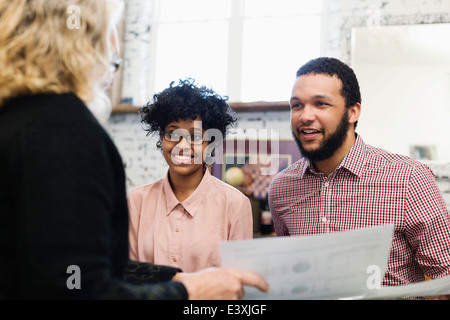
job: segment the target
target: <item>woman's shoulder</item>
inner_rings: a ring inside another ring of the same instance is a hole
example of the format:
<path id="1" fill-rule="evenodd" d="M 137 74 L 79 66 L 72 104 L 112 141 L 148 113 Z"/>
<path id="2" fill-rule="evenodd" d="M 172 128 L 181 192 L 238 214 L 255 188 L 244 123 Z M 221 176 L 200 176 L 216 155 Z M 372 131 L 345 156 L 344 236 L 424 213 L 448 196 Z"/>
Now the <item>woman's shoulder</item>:
<path id="1" fill-rule="evenodd" d="M 144 197 L 145 195 L 150 193 L 161 188 L 162 188 L 163 183 L 163 179 L 158 179 L 160 180 L 143 185 L 134 188 L 129 192 L 128 197 L 134 198 L 139 197 Z"/>
<path id="2" fill-rule="evenodd" d="M 210 177 L 210 182 L 211 186 L 210 190 L 215 193 L 218 193 L 226 195 L 228 197 L 236 198 L 240 198 L 242 199 L 247 198 L 240 190 L 227 183 L 212 175 Z"/>

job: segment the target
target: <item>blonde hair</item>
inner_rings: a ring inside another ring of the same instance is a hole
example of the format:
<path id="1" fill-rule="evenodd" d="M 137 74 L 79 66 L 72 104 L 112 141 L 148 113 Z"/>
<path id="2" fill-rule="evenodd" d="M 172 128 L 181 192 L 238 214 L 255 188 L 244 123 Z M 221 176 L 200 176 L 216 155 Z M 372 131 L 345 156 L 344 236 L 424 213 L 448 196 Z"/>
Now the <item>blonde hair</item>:
<path id="1" fill-rule="evenodd" d="M 108 3 L 118 1 L 103 0 L 0 0 L 0 108 L 9 99 L 19 95 L 43 93 L 56 93 L 73 92 L 86 103 L 93 100 L 97 94 L 96 90 L 101 86 L 101 82 L 110 71 L 110 63 L 108 38 L 113 14 Z M 70 19 L 75 19 L 77 23 L 71 24 Z M 71 11 L 70 8 L 79 10 Z"/>

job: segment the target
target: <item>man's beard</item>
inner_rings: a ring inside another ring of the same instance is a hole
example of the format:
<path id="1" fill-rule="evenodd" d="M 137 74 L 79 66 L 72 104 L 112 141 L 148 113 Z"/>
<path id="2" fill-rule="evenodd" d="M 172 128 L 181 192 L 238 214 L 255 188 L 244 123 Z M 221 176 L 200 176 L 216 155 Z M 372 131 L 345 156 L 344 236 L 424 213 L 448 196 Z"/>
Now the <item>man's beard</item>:
<path id="1" fill-rule="evenodd" d="M 292 129 L 293 137 L 297 144 L 302 155 L 313 163 L 327 159 L 334 155 L 334 154 L 343 144 L 346 138 L 347 132 L 349 127 L 348 116 L 348 111 L 346 111 L 342 117 L 340 122 L 337 128 L 331 136 L 323 140 L 321 144 L 317 149 L 310 151 L 305 150 L 301 142 Z"/>

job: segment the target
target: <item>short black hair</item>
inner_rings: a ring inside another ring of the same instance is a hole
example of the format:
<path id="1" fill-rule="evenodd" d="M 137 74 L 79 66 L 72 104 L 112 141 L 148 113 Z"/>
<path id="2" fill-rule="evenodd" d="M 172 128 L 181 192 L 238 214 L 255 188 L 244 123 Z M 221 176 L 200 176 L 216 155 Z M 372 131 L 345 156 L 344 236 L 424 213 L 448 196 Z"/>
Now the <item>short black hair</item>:
<path id="1" fill-rule="evenodd" d="M 173 81 L 169 87 L 158 93 L 153 96 L 153 103 L 150 103 L 138 110 L 141 114 L 141 122 L 147 125 L 146 131 L 148 135 L 155 133 L 162 133 L 168 124 L 174 121 L 191 119 L 192 121 L 199 115 L 202 121 L 202 126 L 205 130 L 212 129 L 218 129 L 222 134 L 225 139 L 228 127 L 233 126 L 237 120 L 236 115 L 227 102 L 228 97 L 217 94 L 214 90 L 202 85 L 197 84 L 194 79 L 188 78 L 180 81 L 176 86 Z M 161 149 L 161 141 L 157 141 L 157 147 Z"/>
<path id="2" fill-rule="evenodd" d="M 352 68 L 351 68 L 346 64 L 335 58 L 327 57 L 321 57 L 309 61 L 298 69 L 297 74 L 296 72 L 297 77 L 309 74 L 326 74 L 332 76 L 336 75 L 340 79 L 342 84 L 341 93 L 345 100 L 346 106 L 347 108 L 361 102 L 361 96 L 359 84 L 356 76 Z M 357 123 L 355 123 L 356 128 Z"/>

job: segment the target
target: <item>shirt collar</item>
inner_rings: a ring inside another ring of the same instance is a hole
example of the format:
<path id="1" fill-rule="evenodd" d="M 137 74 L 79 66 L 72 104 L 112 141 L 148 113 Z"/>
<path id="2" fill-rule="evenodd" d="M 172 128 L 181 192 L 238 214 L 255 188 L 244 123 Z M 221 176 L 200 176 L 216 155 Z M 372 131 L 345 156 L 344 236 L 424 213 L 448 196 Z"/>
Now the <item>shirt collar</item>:
<path id="1" fill-rule="evenodd" d="M 179 202 L 174 193 L 170 185 L 169 178 L 169 171 L 163 180 L 163 186 L 166 197 L 166 214 L 169 215 L 174 209 L 177 205 L 181 205 L 192 217 L 194 217 L 204 198 L 208 189 L 209 182 L 212 177 L 208 169 L 206 169 L 202 179 L 200 183 L 194 192 L 186 199 L 182 202 Z"/>
<path id="2" fill-rule="evenodd" d="M 355 143 L 347 154 L 335 170 L 336 171 L 340 169 L 340 168 L 344 168 L 356 175 L 359 176 L 362 174 L 363 169 L 363 165 L 365 161 L 366 149 L 366 145 L 363 140 L 359 135 L 355 133 L 356 137 Z M 308 171 L 313 174 L 319 174 L 319 172 L 315 169 L 313 165 L 309 160 L 305 158 L 304 166 L 301 169 L 301 178 L 303 178 L 304 174 Z"/>
<path id="3" fill-rule="evenodd" d="M 349 171 L 358 176 L 362 174 L 366 157 L 366 145 L 361 137 L 356 133 L 356 138 L 355 142 L 348 154 L 344 158 L 341 162 L 337 169 L 341 168 L 345 168 Z"/>

